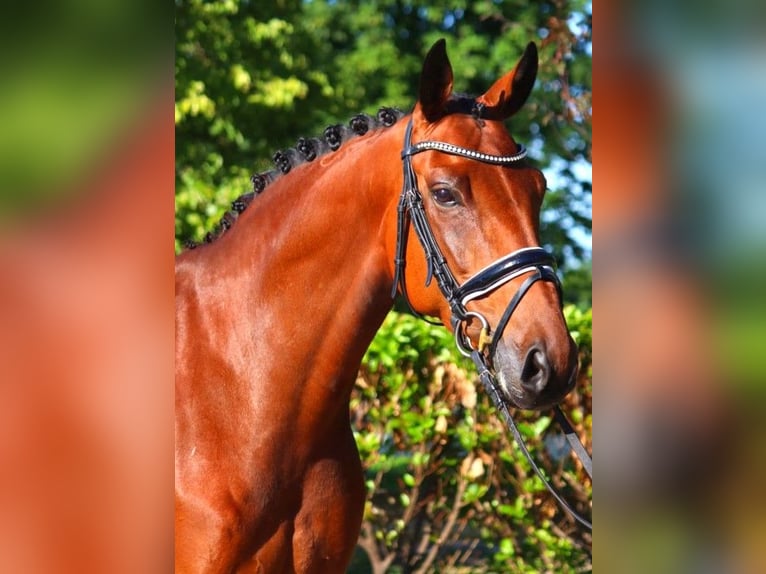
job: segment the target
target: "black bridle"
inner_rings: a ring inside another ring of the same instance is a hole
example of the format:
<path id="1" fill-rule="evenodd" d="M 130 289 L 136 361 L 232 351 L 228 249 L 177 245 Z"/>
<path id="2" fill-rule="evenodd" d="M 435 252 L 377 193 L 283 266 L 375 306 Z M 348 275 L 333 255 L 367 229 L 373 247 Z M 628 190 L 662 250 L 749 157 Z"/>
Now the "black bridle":
<path id="1" fill-rule="evenodd" d="M 405 280 L 406 250 L 409 224 L 413 226 L 426 258 L 427 268 L 426 287 L 434 277 L 451 310 L 451 321 L 457 346 L 461 353 L 471 358 L 477 368 L 480 379 L 496 407 L 501 413 L 521 449 L 544 484 L 562 506 L 580 523 L 592 530 L 592 524 L 577 514 L 552 487 L 530 454 L 518 429 L 509 412 L 509 408 L 499 389 L 495 376 L 487 362 L 487 356 L 492 357 L 513 312 L 532 285 L 538 281 L 546 281 L 555 284 L 561 302 L 561 283 L 555 272 L 555 258 L 541 247 L 525 247 L 502 257 L 475 274 L 461 285 L 456 281 L 438 244 L 427 218 L 411 160 L 412 156 L 429 150 L 458 156 L 485 163 L 504 166 L 517 164 L 526 157 L 526 149 L 520 145 L 517 154 L 506 156 L 491 155 L 440 141 L 424 141 L 412 145 L 412 119 L 406 129 L 402 157 L 404 182 L 398 208 L 395 272 L 392 297 L 399 291 L 415 314 L 428 321 L 424 316 L 413 309 L 408 297 Z M 465 308 L 468 302 L 488 295 L 513 279 L 522 276 L 526 278 L 508 304 L 493 332 L 485 316 Z M 592 478 L 592 460 L 560 408 L 554 407 L 554 416 L 562 428 L 571 447 L 580 459 L 588 475 Z M 481 330 L 478 343 L 475 348 L 466 333 L 466 324 L 475 318 L 481 323 Z"/>

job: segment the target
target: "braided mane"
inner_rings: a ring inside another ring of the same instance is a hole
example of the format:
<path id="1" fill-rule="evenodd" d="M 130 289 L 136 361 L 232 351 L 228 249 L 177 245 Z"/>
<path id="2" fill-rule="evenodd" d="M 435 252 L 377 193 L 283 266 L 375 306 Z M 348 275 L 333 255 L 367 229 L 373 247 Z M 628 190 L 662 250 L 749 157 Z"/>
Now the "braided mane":
<path id="1" fill-rule="evenodd" d="M 275 168 L 251 176 L 252 191 L 242 195 L 232 202 L 230 211 L 226 212 L 213 231 L 206 233 L 204 243 L 210 243 L 225 233 L 235 222 L 240 214 L 244 212 L 253 200 L 259 195 L 272 183 L 298 166 L 339 149 L 344 142 L 378 128 L 393 126 L 405 113 L 395 108 L 381 107 L 375 117 L 362 113 L 350 119 L 348 126 L 340 124 L 330 126 L 325 129 L 322 138 L 300 138 L 295 147 L 277 151 L 273 156 Z M 191 250 L 199 245 L 188 241 L 185 246 Z"/>

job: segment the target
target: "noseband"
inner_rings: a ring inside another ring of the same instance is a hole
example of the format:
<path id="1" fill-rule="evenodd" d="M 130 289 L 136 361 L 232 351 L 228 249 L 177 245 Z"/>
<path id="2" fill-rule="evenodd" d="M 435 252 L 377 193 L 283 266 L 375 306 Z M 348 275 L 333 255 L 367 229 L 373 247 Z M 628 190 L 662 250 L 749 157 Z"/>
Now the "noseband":
<path id="1" fill-rule="evenodd" d="M 426 216 L 423 199 L 411 161 L 412 156 L 425 151 L 436 151 L 498 166 L 516 165 L 526 157 L 526 149 L 521 144 L 516 154 L 505 156 L 491 155 L 440 141 L 424 141 L 412 145 L 412 119 L 406 129 L 402 156 L 404 181 L 398 208 L 395 272 L 392 297 L 400 290 L 413 313 L 427 321 L 423 315 L 414 310 L 409 300 L 405 280 L 406 251 L 409 223 L 413 226 L 426 258 L 427 270 L 426 287 L 435 279 L 451 310 L 451 321 L 458 350 L 475 363 L 481 380 L 496 407 L 502 414 L 520 447 L 547 488 L 567 511 L 582 524 L 591 529 L 591 524 L 576 513 L 550 485 L 531 456 L 509 412 L 507 403 L 501 394 L 494 374 L 487 362 L 487 357 L 493 357 L 498 343 L 513 313 L 523 297 L 537 280 L 554 283 L 562 302 L 561 283 L 555 272 L 555 258 L 541 247 L 524 247 L 500 258 L 475 274 L 461 285 L 456 281 L 439 246 Z M 470 301 L 485 297 L 512 280 L 522 276 L 526 278 L 509 302 L 493 332 L 488 321 L 481 313 L 467 310 L 466 306 Z M 588 475 L 592 477 L 591 459 L 561 411 L 556 407 L 555 416 L 564 431 L 570 445 L 583 463 Z M 482 326 L 476 348 L 466 333 L 466 324 L 475 318 Z"/>

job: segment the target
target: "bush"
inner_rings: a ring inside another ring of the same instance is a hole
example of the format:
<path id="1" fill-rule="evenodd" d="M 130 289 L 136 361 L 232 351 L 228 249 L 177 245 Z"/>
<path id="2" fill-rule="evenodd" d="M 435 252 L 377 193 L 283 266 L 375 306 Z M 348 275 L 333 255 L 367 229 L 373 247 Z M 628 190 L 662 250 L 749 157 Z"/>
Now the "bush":
<path id="1" fill-rule="evenodd" d="M 590 570 L 590 533 L 584 533 L 554 501 L 502 424 L 477 379 L 473 365 L 456 351 L 450 332 L 407 315 L 391 311 L 365 356 L 351 405 L 351 415 L 357 443 L 366 471 L 368 496 L 359 546 L 365 551 L 373 572 L 580 572 Z M 550 473 L 551 482 L 582 514 L 590 515 L 591 484 L 579 465 L 562 448 L 563 436 L 551 427 L 551 417 L 520 410 L 514 415 L 533 455 Z M 576 391 L 568 397 L 563 407 L 589 448 L 592 428 L 591 401 L 591 347 L 592 311 L 569 306 L 564 310 L 574 337 L 581 346 L 581 374 Z M 355 572 L 369 571 L 369 567 L 357 566 Z"/>

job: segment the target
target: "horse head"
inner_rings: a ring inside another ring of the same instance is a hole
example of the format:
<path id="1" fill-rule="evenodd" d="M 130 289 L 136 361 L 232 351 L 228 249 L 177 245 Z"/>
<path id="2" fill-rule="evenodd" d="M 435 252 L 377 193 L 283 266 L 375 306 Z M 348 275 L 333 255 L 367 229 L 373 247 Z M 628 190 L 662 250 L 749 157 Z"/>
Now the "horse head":
<path id="1" fill-rule="evenodd" d="M 537 49 L 531 42 L 514 69 L 496 81 L 483 95 L 473 98 L 453 95 L 453 70 L 442 39 L 433 46 L 424 62 L 417 101 L 404 142 L 404 188 L 400 208 L 406 204 L 408 222 L 399 225 L 399 236 L 409 226 L 396 259 L 407 259 L 406 288 L 403 265 L 397 270 L 395 282 L 417 312 L 438 316 L 455 331 L 457 343 L 466 355 L 480 355 L 493 372 L 505 399 L 519 408 L 543 409 L 561 401 L 574 386 L 577 370 L 577 349 L 562 316 L 560 286 L 554 272 L 552 257 L 539 247 L 539 216 L 546 184 L 543 174 L 523 159 L 525 151 L 511 138 L 502 122 L 521 109 L 532 89 L 537 74 Z"/>

